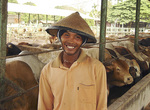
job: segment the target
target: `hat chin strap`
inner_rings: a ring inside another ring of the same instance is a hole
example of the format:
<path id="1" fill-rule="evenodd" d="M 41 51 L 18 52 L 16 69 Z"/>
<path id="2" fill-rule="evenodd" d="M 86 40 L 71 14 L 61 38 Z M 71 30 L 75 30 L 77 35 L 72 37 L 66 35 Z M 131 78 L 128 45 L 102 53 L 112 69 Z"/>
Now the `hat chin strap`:
<path id="1" fill-rule="evenodd" d="M 60 42 L 61 42 L 60 35 L 59 34 L 60 30 L 57 32 L 57 36 Z"/>
<path id="2" fill-rule="evenodd" d="M 85 45 L 85 44 L 87 41 L 87 36 L 84 41 L 81 46 Z"/>

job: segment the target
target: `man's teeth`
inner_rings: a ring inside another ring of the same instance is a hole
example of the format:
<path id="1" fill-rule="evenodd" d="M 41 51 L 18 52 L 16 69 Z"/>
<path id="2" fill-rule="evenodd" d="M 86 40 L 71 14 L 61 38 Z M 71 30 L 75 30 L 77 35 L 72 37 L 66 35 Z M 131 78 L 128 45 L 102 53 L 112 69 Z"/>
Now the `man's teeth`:
<path id="1" fill-rule="evenodd" d="M 73 49 L 75 47 L 71 46 L 67 46 L 68 48 Z"/>

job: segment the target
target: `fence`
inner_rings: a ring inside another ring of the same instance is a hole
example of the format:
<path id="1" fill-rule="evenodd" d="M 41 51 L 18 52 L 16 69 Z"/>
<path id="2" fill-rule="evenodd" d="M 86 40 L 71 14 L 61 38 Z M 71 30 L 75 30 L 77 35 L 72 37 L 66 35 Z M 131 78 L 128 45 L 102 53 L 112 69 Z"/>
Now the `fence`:
<path id="1" fill-rule="evenodd" d="M 18 39 L 24 38 L 33 37 L 36 39 L 37 36 L 38 38 L 42 36 L 45 36 L 47 39 L 48 34 L 45 31 L 45 29 L 48 27 L 36 26 L 7 26 L 7 37 L 9 40 L 10 41 L 12 37 L 14 37 Z M 126 35 L 131 35 L 135 34 L 135 28 L 131 28 L 115 27 L 106 27 L 106 37 L 112 35 L 116 35 L 120 37 L 122 37 Z M 100 33 L 100 27 L 98 26 L 91 26 L 91 28 L 93 31 L 96 37 L 99 37 Z M 139 33 L 143 33 L 144 32 L 146 28 L 139 28 Z"/>
<path id="2" fill-rule="evenodd" d="M 117 35 L 121 37 L 127 35 L 135 34 L 135 28 L 130 28 L 116 27 L 106 27 L 106 36 L 113 35 Z M 98 38 L 100 31 L 100 27 L 98 26 L 92 26 L 91 28 L 94 32 L 95 36 L 97 36 Z M 139 28 L 139 33 L 140 33 L 144 32 L 146 28 Z"/>
<path id="3" fill-rule="evenodd" d="M 116 100 L 113 104 L 108 107 L 108 110 L 144 110 L 144 108 L 150 101 L 150 97 L 149 93 L 150 89 L 150 74 L 149 74 L 146 76 L 140 81 L 135 85 L 128 91 L 122 96 Z"/>

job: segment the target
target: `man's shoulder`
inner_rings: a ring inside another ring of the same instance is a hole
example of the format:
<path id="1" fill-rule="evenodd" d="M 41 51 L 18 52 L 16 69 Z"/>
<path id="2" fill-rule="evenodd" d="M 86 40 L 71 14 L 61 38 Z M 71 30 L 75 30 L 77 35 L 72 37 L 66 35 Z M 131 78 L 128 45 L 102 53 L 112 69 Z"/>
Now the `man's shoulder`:
<path id="1" fill-rule="evenodd" d="M 88 58 L 91 63 L 103 65 L 103 63 L 97 59 L 87 55 L 87 60 Z"/>
<path id="2" fill-rule="evenodd" d="M 43 67 L 42 71 L 46 70 L 50 68 L 52 64 L 52 62 L 49 62 Z"/>

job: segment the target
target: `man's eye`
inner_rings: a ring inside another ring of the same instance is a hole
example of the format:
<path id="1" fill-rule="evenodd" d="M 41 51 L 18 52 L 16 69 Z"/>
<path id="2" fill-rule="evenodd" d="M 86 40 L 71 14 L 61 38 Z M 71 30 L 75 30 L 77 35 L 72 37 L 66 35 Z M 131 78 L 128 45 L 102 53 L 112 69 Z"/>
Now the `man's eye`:
<path id="1" fill-rule="evenodd" d="M 81 39 L 81 37 L 80 36 L 76 36 L 77 39 Z"/>
<path id="2" fill-rule="evenodd" d="M 70 35 L 66 33 L 63 35 L 67 37 Z"/>

